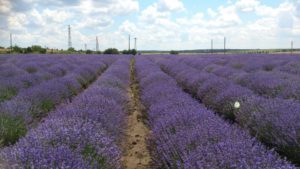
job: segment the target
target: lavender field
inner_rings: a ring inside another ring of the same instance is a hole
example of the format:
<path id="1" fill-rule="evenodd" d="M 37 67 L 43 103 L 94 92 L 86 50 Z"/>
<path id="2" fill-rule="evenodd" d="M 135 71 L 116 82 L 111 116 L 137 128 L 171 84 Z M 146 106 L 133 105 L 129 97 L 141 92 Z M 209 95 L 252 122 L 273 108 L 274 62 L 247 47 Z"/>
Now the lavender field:
<path id="1" fill-rule="evenodd" d="M 0 168 L 33 169 L 119 169 L 123 168 L 156 169 L 289 169 L 300 168 L 300 55 L 278 54 L 241 54 L 163 55 L 62 55 L 44 55 L 29 54 L 25 55 L 0 55 Z"/>

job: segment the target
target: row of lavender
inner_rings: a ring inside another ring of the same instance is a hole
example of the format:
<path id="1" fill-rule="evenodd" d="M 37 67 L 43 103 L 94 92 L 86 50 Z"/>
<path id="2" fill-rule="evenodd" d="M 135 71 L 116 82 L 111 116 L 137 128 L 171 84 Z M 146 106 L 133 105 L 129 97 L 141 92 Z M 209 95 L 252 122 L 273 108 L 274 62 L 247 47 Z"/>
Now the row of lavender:
<path id="1" fill-rule="evenodd" d="M 20 55 L 22 56 L 8 56 L 4 63 L 0 64 L 0 102 L 11 99 L 19 93 L 44 81 L 64 76 L 69 72 L 73 70 L 80 65 L 80 62 L 87 62 L 77 57 L 63 57 L 55 55 L 50 57 L 46 57 L 41 55 L 30 55 L 26 56 Z M 5 56 L 0 56 L 4 58 Z"/>
<path id="2" fill-rule="evenodd" d="M 279 152 L 295 163 L 299 164 L 300 154 L 300 137 L 299 133 L 300 129 L 300 104 L 291 100 L 277 99 L 279 98 L 269 99 L 258 96 L 250 90 L 240 86 L 229 80 L 204 71 L 200 71 L 189 66 L 174 59 L 157 59 L 157 60 L 164 70 L 176 79 L 177 81 L 183 88 L 196 97 L 204 104 L 226 118 L 234 121 L 244 128 L 250 131 L 251 134 L 267 145 L 273 147 Z"/>
<path id="3" fill-rule="evenodd" d="M 114 60 L 110 58 L 100 57 L 91 57 L 81 58 L 87 60 L 82 62 L 82 64 L 66 74 L 66 75 L 43 82 L 33 87 L 21 91 L 17 96 L 10 100 L 4 102 L 0 104 L 0 146 L 12 144 L 17 141 L 20 137 L 24 136 L 29 128 L 36 125 L 42 117 L 46 116 L 48 112 L 54 109 L 59 103 L 69 101 L 73 96 L 78 94 L 84 88 L 94 80 L 101 72 L 105 70 L 107 66 Z M 76 57 L 72 58 L 75 59 Z"/>
<path id="4" fill-rule="evenodd" d="M 208 72 L 211 72 L 219 76 L 224 77 L 228 79 L 233 81 L 238 84 L 246 87 L 252 90 L 257 94 L 262 95 L 266 97 L 276 97 L 286 99 L 293 99 L 300 102 L 300 77 L 295 74 L 292 74 L 282 71 L 280 63 L 284 63 L 283 58 L 278 56 L 273 58 L 269 57 L 269 61 L 254 57 L 251 62 L 249 59 L 244 59 L 250 61 L 247 65 L 245 61 L 240 61 L 241 55 L 239 58 L 237 55 L 236 59 L 240 62 L 235 61 L 233 65 L 228 63 L 226 64 L 220 61 L 220 57 L 204 58 L 197 57 L 185 58 L 181 58 L 180 60 L 200 70 L 204 70 Z M 231 62 L 231 56 L 227 59 Z M 300 67 L 300 63 L 298 63 L 298 67 Z M 203 62 L 207 63 L 204 66 Z M 249 69 L 252 70 L 248 73 Z M 288 58 L 285 60 L 289 60 Z M 257 70 L 254 69 L 257 68 Z"/>
<path id="5" fill-rule="evenodd" d="M 264 70 L 265 71 L 271 71 L 273 70 L 285 72 L 292 74 L 299 75 L 300 71 L 300 64 L 299 55 L 293 55 L 293 56 L 285 54 L 277 55 L 279 54 L 272 55 L 268 55 L 258 54 L 260 55 L 252 54 L 248 54 L 243 55 L 203 55 L 199 56 L 191 55 L 186 55 L 184 58 L 202 59 L 202 67 L 209 64 L 213 63 L 230 67 L 243 70 L 247 72 L 252 72 Z"/>
<path id="6" fill-rule="evenodd" d="M 273 70 L 278 71 L 286 72 L 292 74 L 299 75 L 300 71 L 300 64 L 299 55 L 295 55 L 291 56 L 288 54 L 282 54 L 278 55 L 276 54 L 274 55 L 236 55 L 225 57 L 223 57 L 223 60 L 227 60 L 226 61 L 225 65 L 227 65 L 231 67 L 241 69 L 247 72 L 254 72 L 258 70 L 262 70 L 269 71 Z"/>
<path id="7" fill-rule="evenodd" d="M 141 92 L 141 98 L 142 102 L 146 107 L 148 114 L 148 120 L 152 133 L 150 140 L 152 155 L 157 168 L 253 168 L 296 168 L 278 157 L 276 153 L 268 150 L 245 132 L 239 129 L 237 126 L 229 124 L 197 102 L 184 92 L 177 85 L 176 81 L 161 71 L 160 67 L 149 60 L 144 58 L 136 58 L 137 78 L 139 81 Z"/>
<path id="8" fill-rule="evenodd" d="M 74 99 L 72 103 L 66 105 L 61 107 L 54 112 L 42 123 L 36 128 L 29 131 L 28 134 L 13 146 L 3 149 L 0 153 L 2 167 L 11 166 L 17 168 L 79 168 L 83 169 L 88 168 L 120 168 L 120 156 L 121 152 L 117 144 L 122 137 L 126 116 L 127 94 L 126 90 L 129 86 L 130 74 L 129 68 L 130 62 L 130 58 L 118 60 L 109 67 L 94 84 Z"/>

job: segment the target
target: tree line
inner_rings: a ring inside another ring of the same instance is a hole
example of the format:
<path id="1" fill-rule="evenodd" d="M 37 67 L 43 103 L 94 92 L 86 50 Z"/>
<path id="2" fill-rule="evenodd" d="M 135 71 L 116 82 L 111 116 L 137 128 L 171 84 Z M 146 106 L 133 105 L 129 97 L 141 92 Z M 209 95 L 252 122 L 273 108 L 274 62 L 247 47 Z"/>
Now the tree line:
<path id="1" fill-rule="evenodd" d="M 41 54 L 82 54 L 125 54 L 134 55 L 138 54 L 137 50 L 133 49 L 131 50 L 127 50 L 119 51 L 118 49 L 114 48 L 109 48 L 102 51 L 85 50 L 77 50 L 74 48 L 70 48 L 66 50 L 60 49 L 55 49 L 43 48 L 42 46 L 38 45 L 34 45 L 30 47 L 23 48 L 16 45 L 14 46 L 11 47 L 13 48 L 5 48 L 0 46 L 0 53 L 13 53 L 28 54 L 32 53 Z"/>

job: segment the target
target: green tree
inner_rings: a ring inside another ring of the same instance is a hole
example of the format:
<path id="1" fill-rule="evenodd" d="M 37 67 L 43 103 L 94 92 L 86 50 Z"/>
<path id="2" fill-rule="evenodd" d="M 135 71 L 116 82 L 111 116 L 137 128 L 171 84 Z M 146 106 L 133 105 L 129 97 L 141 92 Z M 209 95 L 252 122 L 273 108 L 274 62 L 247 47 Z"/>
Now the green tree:
<path id="1" fill-rule="evenodd" d="M 19 53 L 23 53 L 23 49 L 20 47 L 16 45 L 14 46 L 13 46 L 12 50 L 13 48 L 13 52 Z"/>
<path id="2" fill-rule="evenodd" d="M 124 50 L 123 49 L 122 54 L 129 54 L 128 50 Z"/>
<path id="3" fill-rule="evenodd" d="M 92 54 L 94 52 L 91 50 L 86 50 L 86 54 Z"/>
<path id="4" fill-rule="evenodd" d="M 27 47 L 24 51 L 24 53 L 32 53 L 32 48 L 31 47 Z"/>
<path id="5" fill-rule="evenodd" d="M 109 48 L 105 50 L 104 53 L 105 54 L 119 54 L 119 53 L 118 49 L 114 48 Z"/>
<path id="6" fill-rule="evenodd" d="M 124 50 L 123 49 L 122 54 L 129 54 L 136 55 L 137 54 L 137 50 L 133 49 L 131 50 Z"/>
<path id="7" fill-rule="evenodd" d="M 33 45 L 31 48 L 31 52 L 36 53 L 40 53 L 44 54 L 48 51 L 44 48 L 43 48 L 39 45 Z M 28 47 L 27 49 L 24 51 L 28 51 Z"/>
<path id="8" fill-rule="evenodd" d="M 137 50 L 133 49 L 130 51 L 130 54 L 135 55 L 137 54 Z"/>
<path id="9" fill-rule="evenodd" d="M 68 47 L 68 52 L 72 52 L 70 53 L 76 52 L 75 48 L 71 47 L 69 49 Z"/>
<path id="10" fill-rule="evenodd" d="M 178 55 L 180 53 L 177 51 L 172 50 L 171 49 L 170 54 L 174 55 Z"/>

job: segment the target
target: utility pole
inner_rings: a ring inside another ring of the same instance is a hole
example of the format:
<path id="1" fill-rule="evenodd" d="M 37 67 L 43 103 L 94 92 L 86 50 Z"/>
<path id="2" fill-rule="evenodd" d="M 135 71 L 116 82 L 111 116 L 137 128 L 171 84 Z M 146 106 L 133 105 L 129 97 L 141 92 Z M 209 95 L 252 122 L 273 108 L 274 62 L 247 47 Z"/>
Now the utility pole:
<path id="1" fill-rule="evenodd" d="M 134 45 L 134 49 L 137 50 L 137 38 L 136 37 L 134 38 L 135 42 Z"/>
<path id="2" fill-rule="evenodd" d="M 224 56 L 226 52 L 226 37 L 224 37 Z"/>
<path id="3" fill-rule="evenodd" d="M 10 33 L 10 47 L 11 53 L 13 51 L 12 46 L 12 33 Z"/>
<path id="4" fill-rule="evenodd" d="M 211 53 L 213 53 L 213 39 L 211 39 Z"/>
<path id="5" fill-rule="evenodd" d="M 72 26 L 68 25 L 68 48 L 71 48 L 72 47 L 71 36 L 71 27 Z"/>
<path id="6" fill-rule="evenodd" d="M 98 37 L 96 35 L 96 52 L 100 51 L 99 50 L 99 48 Z"/>
<path id="7" fill-rule="evenodd" d="M 291 41 L 291 56 L 293 53 L 293 41 Z"/>
<path id="8" fill-rule="evenodd" d="M 86 52 L 87 50 L 87 44 L 86 43 L 84 44 L 85 50 Z"/>
<path id="9" fill-rule="evenodd" d="M 128 43 L 129 47 L 128 49 L 130 52 L 130 35 L 129 33 Z"/>

